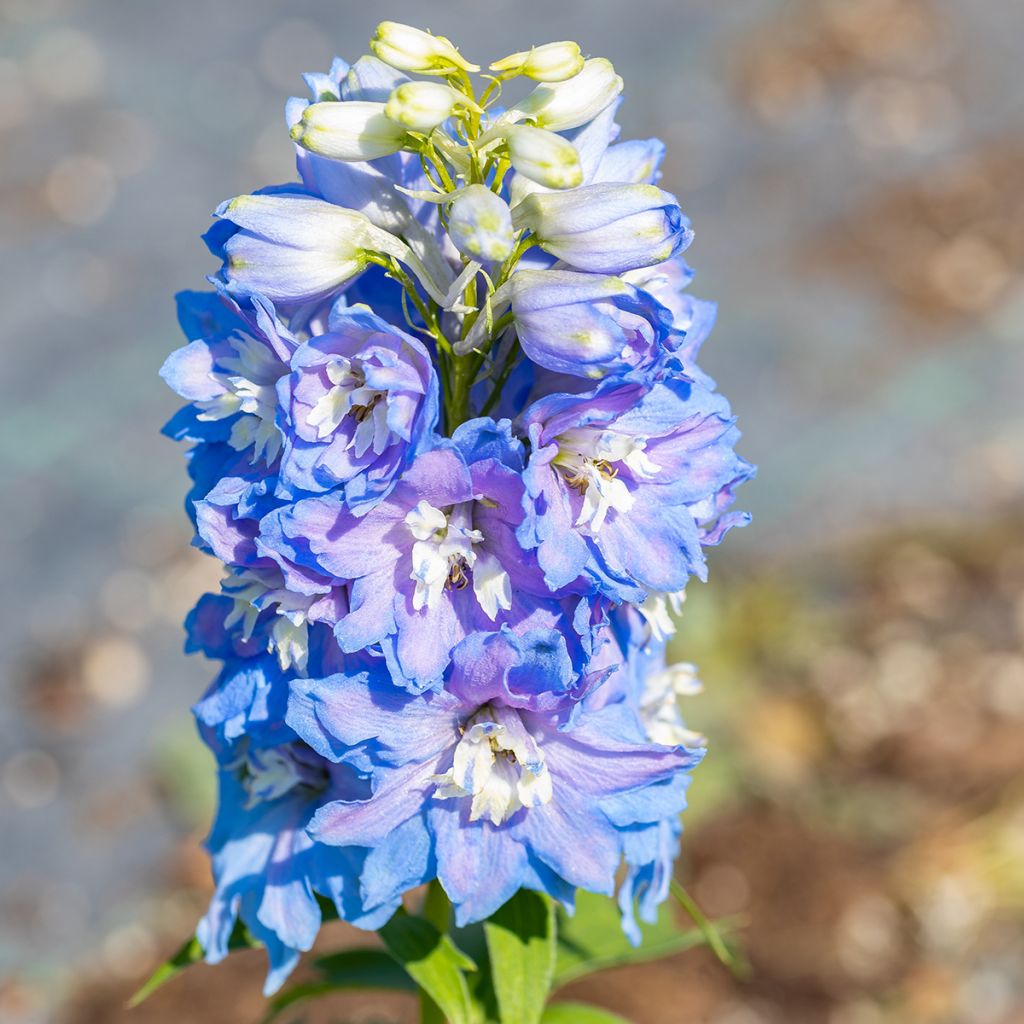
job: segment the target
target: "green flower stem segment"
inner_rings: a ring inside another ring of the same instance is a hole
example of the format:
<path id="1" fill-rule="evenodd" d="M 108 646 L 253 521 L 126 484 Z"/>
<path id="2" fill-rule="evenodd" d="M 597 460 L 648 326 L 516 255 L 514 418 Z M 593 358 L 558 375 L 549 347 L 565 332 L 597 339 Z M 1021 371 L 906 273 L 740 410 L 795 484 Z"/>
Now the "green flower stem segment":
<path id="1" fill-rule="evenodd" d="M 435 879 L 428 886 L 422 912 L 422 916 L 433 925 L 440 933 L 445 934 L 448 930 L 451 918 L 451 904 L 439 881 Z"/>
<path id="2" fill-rule="evenodd" d="M 493 389 L 481 410 L 481 415 L 488 415 L 500 398 L 502 391 L 518 360 L 521 353 L 521 348 L 517 339 L 510 349 L 495 381 Z"/>
<path id="3" fill-rule="evenodd" d="M 738 977 L 745 975 L 747 971 L 745 963 L 731 950 L 720 932 L 706 916 L 696 902 L 679 882 L 674 879 L 671 882 L 671 892 L 673 896 L 691 918 L 703 936 L 707 944 L 719 961 Z"/>
<path id="4" fill-rule="evenodd" d="M 428 887 L 421 915 L 428 921 L 443 935 L 447 934 L 451 918 L 451 904 L 438 880 L 434 879 Z M 420 990 L 420 1024 L 445 1024 L 445 1015 L 425 990 Z"/>

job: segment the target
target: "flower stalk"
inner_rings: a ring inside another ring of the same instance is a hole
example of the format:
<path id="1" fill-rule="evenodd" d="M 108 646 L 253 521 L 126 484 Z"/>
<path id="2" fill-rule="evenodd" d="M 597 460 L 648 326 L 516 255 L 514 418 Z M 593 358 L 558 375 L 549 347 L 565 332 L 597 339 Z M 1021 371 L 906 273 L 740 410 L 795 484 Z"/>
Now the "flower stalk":
<path id="1" fill-rule="evenodd" d="M 306 78 L 311 94 L 286 106 L 300 180 L 238 197 L 220 206 L 206 242 L 221 262 L 212 290 L 179 296 L 186 339 L 160 372 L 186 404 L 165 430 L 191 445 L 189 508 L 199 547 L 226 565 L 222 589 L 202 596 L 186 622 L 187 646 L 218 661 L 219 675 L 194 710 L 203 740 L 216 756 L 221 800 L 209 842 L 216 888 L 185 955 L 218 962 L 240 943 L 265 946 L 271 964 L 265 990 L 279 1009 L 309 994 L 300 986 L 277 993 L 330 916 L 379 934 L 384 946 L 330 956 L 324 990 L 370 976 L 388 987 L 418 986 L 422 1022 L 474 1021 L 485 995 L 502 1021 L 541 1020 L 557 962 L 556 902 L 571 908 L 576 894 L 615 894 L 624 943 L 640 945 L 668 895 L 689 780 L 705 751 L 675 701 L 698 690 L 692 666 L 666 666 L 666 646 L 689 579 L 707 577 L 706 551 L 750 518 L 730 507 L 753 468 L 734 451 L 739 436 L 728 404 L 696 362 L 714 310 L 684 290 L 692 274 L 681 257 L 693 234 L 673 195 L 657 187 L 660 143 L 619 143 L 615 114 L 623 84 L 607 59 L 585 58 L 575 42 L 545 43 L 494 61 L 484 77 L 447 37 L 383 21 L 361 59 Z M 482 927 L 488 962 L 477 966 L 451 941 L 453 929 Z M 715 952 L 727 951 L 691 900 L 686 906 Z M 404 910 L 409 892 L 427 887 L 418 914 Z"/>

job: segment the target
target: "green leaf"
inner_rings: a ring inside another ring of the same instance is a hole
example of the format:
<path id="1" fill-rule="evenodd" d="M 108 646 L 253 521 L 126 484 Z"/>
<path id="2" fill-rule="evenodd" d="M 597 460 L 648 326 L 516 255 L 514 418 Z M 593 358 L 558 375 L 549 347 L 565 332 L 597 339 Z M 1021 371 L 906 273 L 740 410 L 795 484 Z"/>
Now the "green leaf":
<path id="1" fill-rule="evenodd" d="M 138 1006 L 156 990 L 187 967 L 203 959 L 204 951 L 197 938 L 193 936 L 180 947 L 176 953 L 158 967 L 143 985 L 131 997 L 128 1003 L 129 1009 Z"/>
<path id="2" fill-rule="evenodd" d="M 417 986 L 399 963 L 387 952 L 374 949 L 353 949 L 341 951 L 318 959 L 312 965 L 323 977 L 317 980 L 292 986 L 271 999 L 268 1012 L 264 1019 L 265 1024 L 273 1020 L 286 1009 L 301 1001 L 337 991 L 356 989 L 383 989 L 412 992 L 417 991 Z"/>
<path id="3" fill-rule="evenodd" d="M 135 1008 L 167 982 L 193 964 L 203 960 L 205 952 L 198 939 L 194 935 L 183 944 L 175 954 L 157 968 L 140 989 L 133 994 L 128 1003 L 129 1008 Z M 261 947 L 261 943 L 253 937 L 240 920 L 235 923 L 228 945 L 230 952 L 240 949 Z"/>
<path id="4" fill-rule="evenodd" d="M 542 1019 L 542 1024 L 631 1024 L 627 1019 L 606 1010 L 580 1003 L 566 1002 L 552 1005 L 545 1012 Z"/>
<path id="5" fill-rule="evenodd" d="M 674 922 L 671 912 L 663 909 L 655 925 L 641 924 L 642 942 L 638 947 L 632 946 L 623 934 L 618 906 L 611 898 L 578 890 L 575 913 L 571 918 L 560 908 L 558 914 L 558 940 L 554 984 L 555 988 L 599 970 L 623 964 L 652 960 L 703 944 L 706 940 L 700 929 L 681 931 Z"/>
<path id="6" fill-rule="evenodd" d="M 434 1002 L 451 1024 L 472 1024 L 474 1015 L 464 971 L 476 971 L 476 965 L 458 949 L 447 935 L 442 935 L 434 926 L 424 919 L 411 916 L 401 909 L 378 931 L 389 953 L 403 966 L 410 976 Z"/>
<path id="7" fill-rule="evenodd" d="M 719 928 L 706 917 L 696 902 L 679 882 L 674 879 L 670 882 L 672 894 L 695 923 L 704 941 L 723 965 L 729 969 L 735 977 L 744 978 L 749 972 L 749 967 L 740 951 L 733 946 Z"/>
<path id="8" fill-rule="evenodd" d="M 491 977 L 502 1024 L 539 1024 L 553 980 L 556 952 L 556 928 L 554 908 L 550 898 L 529 890 L 521 890 L 486 921 L 484 925 L 491 968 Z"/>

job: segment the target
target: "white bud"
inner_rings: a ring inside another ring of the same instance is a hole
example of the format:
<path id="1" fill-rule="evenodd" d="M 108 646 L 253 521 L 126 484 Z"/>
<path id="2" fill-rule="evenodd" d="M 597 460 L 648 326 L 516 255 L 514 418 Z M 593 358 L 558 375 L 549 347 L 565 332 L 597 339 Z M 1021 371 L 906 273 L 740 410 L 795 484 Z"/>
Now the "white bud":
<path id="1" fill-rule="evenodd" d="M 579 74 L 565 81 L 540 85 L 522 101 L 509 110 L 506 116 L 514 120 L 529 119 L 537 126 L 555 131 L 563 131 L 578 127 L 590 121 L 609 105 L 622 91 L 623 81 L 615 72 L 612 63 L 602 57 L 586 60 Z"/>
<path id="2" fill-rule="evenodd" d="M 483 262 L 498 262 L 507 258 L 514 248 L 514 232 L 510 209 L 505 201 L 482 184 L 472 184 L 459 192 L 451 202 L 448 211 L 448 234 L 460 252 L 471 259 Z"/>
<path id="3" fill-rule="evenodd" d="M 301 118 L 291 129 L 291 138 L 304 148 L 321 155 L 343 161 L 357 161 L 372 160 L 396 152 L 403 148 L 407 130 L 385 115 L 385 104 L 365 101 L 329 101 L 313 104 L 306 108 Z"/>
<path id="4" fill-rule="evenodd" d="M 407 128 L 427 133 L 442 123 L 459 107 L 480 112 L 481 108 L 461 92 L 443 83 L 418 81 L 402 84 L 392 92 L 385 107 L 387 117 Z"/>
<path id="5" fill-rule="evenodd" d="M 369 45 L 376 56 L 392 66 L 407 71 L 428 74 L 446 75 L 458 71 L 474 72 L 480 70 L 478 65 L 468 63 L 448 39 L 401 23 L 385 21 L 378 25 Z"/>
<path id="6" fill-rule="evenodd" d="M 566 189 L 579 186 L 583 180 L 583 171 L 576 148 L 566 139 L 547 130 L 526 126 L 513 126 L 507 130 L 507 143 L 512 165 L 519 174 L 549 188 Z"/>
<path id="7" fill-rule="evenodd" d="M 490 70 L 498 72 L 507 77 L 521 75 L 542 82 L 559 82 L 571 78 L 580 72 L 585 64 L 578 44 L 570 41 L 550 43 L 512 54 L 490 65 Z"/>

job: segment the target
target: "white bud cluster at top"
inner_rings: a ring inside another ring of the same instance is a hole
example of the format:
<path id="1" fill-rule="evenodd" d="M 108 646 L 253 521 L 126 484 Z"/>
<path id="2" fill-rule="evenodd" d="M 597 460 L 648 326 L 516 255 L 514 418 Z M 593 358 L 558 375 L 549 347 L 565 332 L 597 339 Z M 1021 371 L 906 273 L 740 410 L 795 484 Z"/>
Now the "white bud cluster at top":
<path id="1" fill-rule="evenodd" d="M 313 102 L 291 129 L 296 143 L 319 155 L 343 161 L 371 161 L 403 150 L 441 157 L 455 170 L 449 181 L 438 182 L 449 192 L 474 184 L 487 184 L 497 192 L 506 171 L 511 169 L 537 185 L 551 189 L 576 188 L 584 179 L 578 151 L 569 140 L 558 134 L 586 124 L 613 102 L 622 90 L 622 80 L 604 58 L 585 59 L 577 42 L 551 42 L 509 55 L 489 65 L 489 83 L 478 101 L 469 74 L 481 69 L 464 58 L 449 39 L 388 20 L 379 25 L 369 45 L 375 57 L 397 71 L 430 76 L 430 81 L 400 81 L 384 102 L 364 100 Z M 525 97 L 491 120 L 487 110 L 497 102 L 505 82 L 521 77 L 539 84 Z"/>

